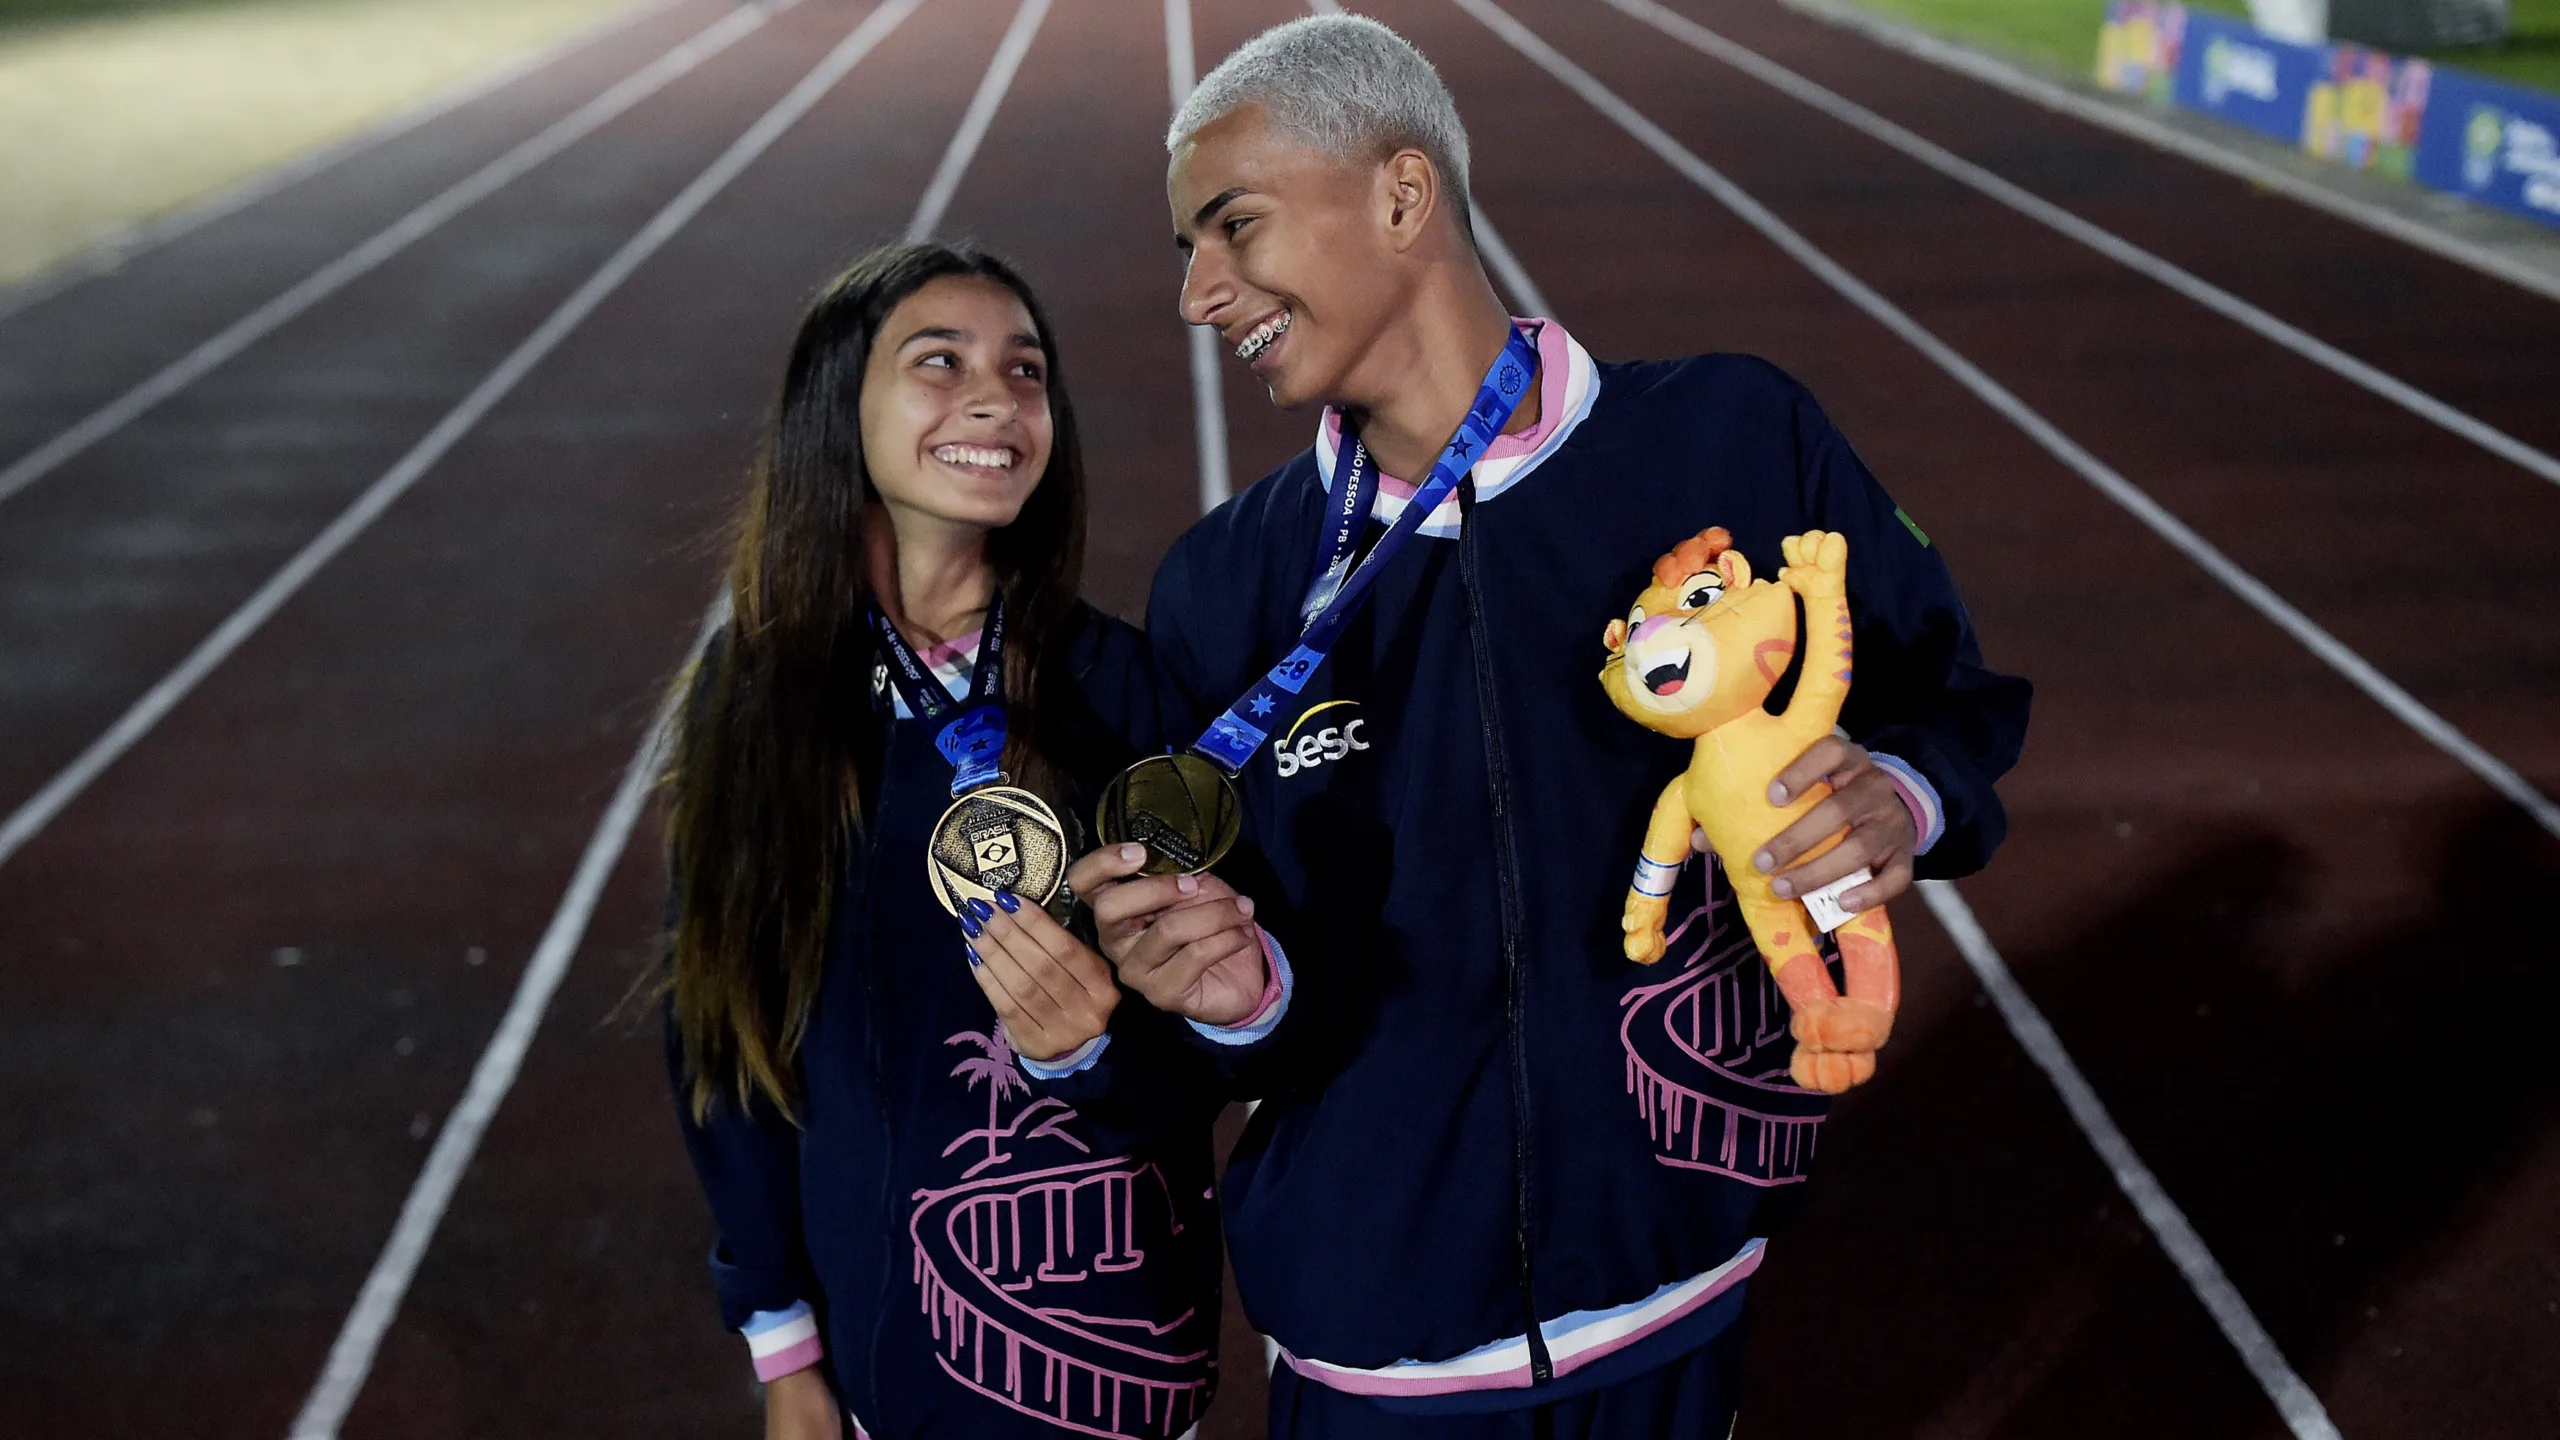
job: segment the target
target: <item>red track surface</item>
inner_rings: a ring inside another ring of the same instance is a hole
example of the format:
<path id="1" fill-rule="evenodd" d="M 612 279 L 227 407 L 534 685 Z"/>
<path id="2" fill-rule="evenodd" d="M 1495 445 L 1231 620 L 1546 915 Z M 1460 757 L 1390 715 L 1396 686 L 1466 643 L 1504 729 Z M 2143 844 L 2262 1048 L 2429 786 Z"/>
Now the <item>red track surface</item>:
<path id="1" fill-rule="evenodd" d="M 840 260 L 902 227 L 1014 8 L 1000 0 L 934 0 L 666 248 L 404 500 L 0 872 L 0 1311 L 0 1405 L 12 1434 L 281 1436 L 311 1385 L 443 1117 L 456 1101 L 709 593 L 720 529 L 801 298 Z M 1805 378 L 1958 569 L 1995 664 L 2035 678 L 2040 706 L 2000 862 L 1963 892 L 2133 1142 L 2347 1436 L 2560 1434 L 2560 1066 L 2540 1024 L 2560 1000 L 2556 947 L 2525 909 L 2560 880 L 2560 846 L 1927 363 L 1445 0 L 1375 6 L 1438 60 L 1474 130 L 1477 195 L 1566 323 L 1602 356 L 1754 350 Z M 2481 744 L 2551 791 L 2560 781 L 2560 492 L 1813 112 L 1597 4 L 1518 0 L 1512 12 Z M 398 454 L 865 12 L 844 0 L 809 1 L 0 509 L 0 808 L 31 795 Z M 1883 1081 L 1842 1105 L 1806 1206 L 1756 1283 L 1746 1436 L 2280 1435 L 2280 1421 L 1922 909 L 1900 908 L 1912 993 Z M 708 1227 L 672 1139 L 653 1033 L 607 1017 L 655 952 L 657 860 L 644 825 L 347 1421 L 351 1436 L 753 1434 L 742 1347 L 716 1330 L 700 1265 Z M 1684 12 L 2545 450 L 2560 450 L 2560 308 L 1753 0 L 1677 0 Z M 942 227 L 1017 256 L 1060 324 L 1096 484 L 1092 593 L 1134 615 L 1155 557 L 1194 515 L 1192 406 L 1161 198 L 1164 42 L 1154 2 L 1059 0 Z M 38 443 L 280 288 L 722 13 L 696 0 L 0 324 L 0 462 Z M 1240 480 L 1304 444 L 1312 418 L 1275 416 L 1236 372 L 1225 395 Z M 1200 68 L 1291 8 L 1280 0 L 1198 0 Z M 1250 1337 L 1236 1324 L 1214 1435 L 1260 1434 Z"/>

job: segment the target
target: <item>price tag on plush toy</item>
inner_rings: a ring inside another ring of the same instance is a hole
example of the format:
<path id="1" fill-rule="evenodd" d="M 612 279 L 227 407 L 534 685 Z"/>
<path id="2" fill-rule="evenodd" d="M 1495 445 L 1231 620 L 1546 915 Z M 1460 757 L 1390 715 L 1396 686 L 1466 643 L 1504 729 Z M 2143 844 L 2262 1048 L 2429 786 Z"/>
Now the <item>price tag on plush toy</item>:
<path id="1" fill-rule="evenodd" d="M 1840 903 L 1840 897 L 1849 890 L 1872 879 L 1872 872 L 1864 866 L 1804 896 L 1802 901 L 1815 925 L 1824 933 L 1836 932 L 1856 917 Z"/>
<path id="2" fill-rule="evenodd" d="M 1782 807 L 1768 803 L 1770 781 L 1834 726 L 1852 680 L 1852 629 L 1846 598 L 1847 540 L 1821 531 L 1786 537 L 1777 581 L 1760 579 L 1720 526 L 1683 542 L 1655 562 L 1651 581 L 1625 618 L 1609 622 L 1603 638 L 1610 652 L 1599 678 L 1616 707 L 1650 730 L 1696 742 L 1690 764 L 1664 788 L 1654 810 L 1623 911 L 1624 952 L 1639 963 L 1656 964 L 1667 950 L 1664 928 L 1672 879 L 1689 852 L 1693 826 L 1704 832 L 1733 887 L 1744 920 L 1793 1013 L 1793 1080 L 1807 1088 L 1836 1093 L 1869 1079 L 1898 1005 L 1898 962 L 1888 921 L 1881 907 L 1851 916 L 1837 905 L 1837 893 L 1869 878 L 1864 870 L 1800 901 L 1779 897 L 1747 857 L 1830 793 L 1819 785 Z M 1799 599 L 1810 649 L 1785 714 L 1770 715 L 1763 704 L 1794 659 Z M 1817 942 L 1822 932 L 1836 932 L 1847 992 L 1836 989 Z"/>

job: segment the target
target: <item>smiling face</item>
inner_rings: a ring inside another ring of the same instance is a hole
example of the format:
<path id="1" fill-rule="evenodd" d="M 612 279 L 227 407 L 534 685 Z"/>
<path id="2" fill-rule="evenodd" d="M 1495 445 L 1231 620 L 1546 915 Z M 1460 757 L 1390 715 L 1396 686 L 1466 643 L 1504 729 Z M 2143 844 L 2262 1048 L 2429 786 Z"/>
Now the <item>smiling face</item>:
<path id="1" fill-rule="evenodd" d="M 1054 442 L 1046 359 L 1033 320 L 1019 298 L 1002 284 L 978 276 L 948 276 L 929 282 L 895 307 L 880 327 L 861 383 L 860 420 L 865 466 L 886 506 L 949 524 L 991 530 L 1012 523 L 1046 470 Z"/>
<path id="2" fill-rule="evenodd" d="M 1728 532 L 1716 527 L 1685 543 L 1656 562 L 1653 580 L 1624 619 L 1610 621 L 1602 639 L 1612 652 L 1599 677 L 1616 707 L 1649 729 L 1680 738 L 1695 738 L 1762 704 L 1786 669 L 1794 649 L 1796 602 L 1791 589 L 1752 577 L 1747 560 L 1730 546 Z"/>
<path id="3" fill-rule="evenodd" d="M 1363 386 L 1357 371 L 1408 299 L 1410 281 L 1395 260 L 1413 245 L 1417 228 L 1436 223 L 1437 176 L 1419 150 L 1402 150 L 1376 164 L 1349 163 L 1272 129 L 1259 106 L 1249 105 L 1203 127 L 1181 143 L 1170 159 L 1168 194 L 1178 244 L 1188 257 L 1180 311 L 1187 324 L 1214 326 L 1232 355 L 1247 362 L 1283 410 L 1318 401 L 1356 400 Z"/>

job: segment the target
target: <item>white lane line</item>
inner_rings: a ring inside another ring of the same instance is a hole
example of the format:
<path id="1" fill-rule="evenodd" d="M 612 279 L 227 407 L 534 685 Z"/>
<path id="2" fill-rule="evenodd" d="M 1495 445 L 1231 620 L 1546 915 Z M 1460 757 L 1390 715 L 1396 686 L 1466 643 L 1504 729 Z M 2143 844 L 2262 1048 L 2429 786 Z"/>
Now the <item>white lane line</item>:
<path id="1" fill-rule="evenodd" d="M 2512 768 L 2464 735 L 2153 499 L 1797 232 L 1751 196 L 1490 0 L 1452 0 L 1841 295 L 1930 360 L 2042 447 L 2408 726 L 2528 813 L 2545 831 L 2560 837 L 2560 806 Z"/>
<path id="2" fill-rule="evenodd" d="M 1483 207 L 1470 198 L 1471 220 L 1479 253 L 1508 292 L 1520 315 L 1554 318 L 1555 312 L 1505 241 L 1495 229 Z"/>
<path id="3" fill-rule="evenodd" d="M 2299 1440 L 2341 1440 L 2317 1395 L 2297 1374 L 2187 1218 L 2132 1147 L 2041 1011 L 2018 984 L 1957 889 L 1950 882 L 1927 880 L 1917 884 L 1922 898 L 1951 938 L 2021 1046 L 2054 1087 L 2071 1116 L 2156 1240 L 2212 1317 Z"/>
<path id="4" fill-rule="evenodd" d="M 163 401 L 440 228 L 455 217 L 739 41 L 800 0 L 763 0 L 734 10 L 534 136 L 521 143 L 234 322 L 137 385 L 0 470 L 0 501 L 5 501 L 115 433 Z"/>
<path id="5" fill-rule="evenodd" d="M 1203 514 L 1214 509 L 1233 495 L 1228 433 L 1220 369 L 1220 338 L 1211 326 L 1187 326 L 1189 368 L 1194 404 L 1199 506 Z M 1188 0 L 1164 0 L 1169 91 L 1173 109 L 1178 110 L 1196 84 L 1196 55 Z"/>
<path id="6" fill-rule="evenodd" d="M 291 1440 L 333 1440 L 366 1381 L 387 1332 L 451 1201 L 500 1106 L 518 1076 L 543 1019 L 583 940 L 602 890 L 618 864 L 654 786 L 662 765 L 675 696 L 671 693 L 653 719 L 643 742 L 628 764 L 521 979 L 460 1100 L 448 1117 L 404 1203 L 388 1241 L 368 1275 L 291 1430 Z M 696 655 L 726 612 L 716 608 L 693 644 Z"/>
<path id="7" fill-rule="evenodd" d="M 1838 0 L 1776 0 L 1780 4 L 2033 103 L 2282 194 L 2295 201 L 2488 276 L 2551 299 L 2560 299 L 2560 278 L 2501 253 L 2191 135 L 2138 112 L 2100 101 L 1981 53 L 1897 23 Z"/>
<path id="8" fill-rule="evenodd" d="M 870 14 L 804 78 L 597 270 L 426 435 L 272 576 L 52 780 L 0 823 L 1 866 L 173 709 L 323 568 L 395 503 L 637 269 L 679 231 L 910 13 L 922 0 L 889 0 Z"/>
<path id="9" fill-rule="evenodd" d="M 355 134 L 224 188 L 166 215 L 111 234 L 49 269 L 0 290 L 0 322 L 85 281 L 109 274 L 148 251 L 250 206 L 544 69 L 674 5 L 681 0 L 645 0 L 518 59 L 457 82 Z"/>
<path id="10" fill-rule="evenodd" d="M 932 239 L 1036 36 L 1053 0 L 1024 0 L 1000 41 L 990 64 L 903 235 L 908 244 Z"/>
<path id="11" fill-rule="evenodd" d="M 1605 0 L 1610 5 L 1642 23 L 1813 108 L 2017 212 L 2146 277 L 2381 398 L 2555 484 L 2560 484 L 2560 460 L 2255 306 L 2244 299 L 1930 141 L 1786 67 L 1651 0 Z"/>
<path id="12" fill-rule="evenodd" d="M 335 1440 L 473 1157 L 517 1076 L 550 1003 L 580 946 L 600 893 L 636 827 L 665 755 L 679 693 L 671 687 L 602 817 L 502 1019 L 400 1212 L 394 1229 L 351 1309 L 317 1382 L 293 1426 L 288 1440 Z M 923 0 L 892 0 L 871 15 L 764 120 L 759 129 L 806 91 L 807 99 L 790 118 L 770 127 L 767 144 L 847 73 L 864 55 L 920 5 Z M 944 155 L 940 173 L 964 173 L 987 129 L 964 121 Z M 710 608 L 688 652 L 688 664 L 731 617 L 725 592 Z M 989 71 L 1000 65 L 1009 80 L 1023 57 L 1000 48 Z M 1020 15 L 1047 9 L 1050 0 L 1025 0 Z M 938 202 L 929 192 L 917 210 L 949 202 L 947 191 Z"/>
<path id="13" fill-rule="evenodd" d="M 1199 506 L 1204 514 L 1232 497 L 1233 490 L 1220 367 L 1220 337 L 1210 327 L 1187 327 L 1190 378 L 1194 397 Z"/>

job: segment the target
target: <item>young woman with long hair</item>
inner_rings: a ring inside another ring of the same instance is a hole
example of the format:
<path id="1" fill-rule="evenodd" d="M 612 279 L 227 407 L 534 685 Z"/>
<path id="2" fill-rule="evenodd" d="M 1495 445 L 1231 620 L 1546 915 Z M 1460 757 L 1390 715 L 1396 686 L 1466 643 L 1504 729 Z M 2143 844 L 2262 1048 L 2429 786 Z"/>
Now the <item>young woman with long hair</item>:
<path id="1" fill-rule="evenodd" d="M 826 288 L 803 319 L 746 505 L 727 586 L 732 615 L 688 677 L 669 783 L 671 899 L 670 1063 L 685 1139 L 720 1232 L 712 1266 L 725 1324 L 745 1334 L 766 1392 L 768 1435 L 900 1437 L 1182 1436 L 1213 1388 L 1220 1255 L 1210 1176 L 1211 1088 L 1101 1118 L 1084 1115 L 1034 1082 L 1073 1073 L 1111 1044 L 1147 1048 L 1160 1015 L 1120 998 L 1110 966 L 1015 885 L 1026 870 L 937 848 L 949 836 L 1036 848 L 1044 810 L 1071 854 L 1101 784 L 1158 740 L 1144 638 L 1079 599 L 1085 482 L 1053 333 L 1027 285 L 998 259 L 927 244 L 875 251 Z M 960 807 L 985 796 L 1010 797 L 991 831 Z"/>

